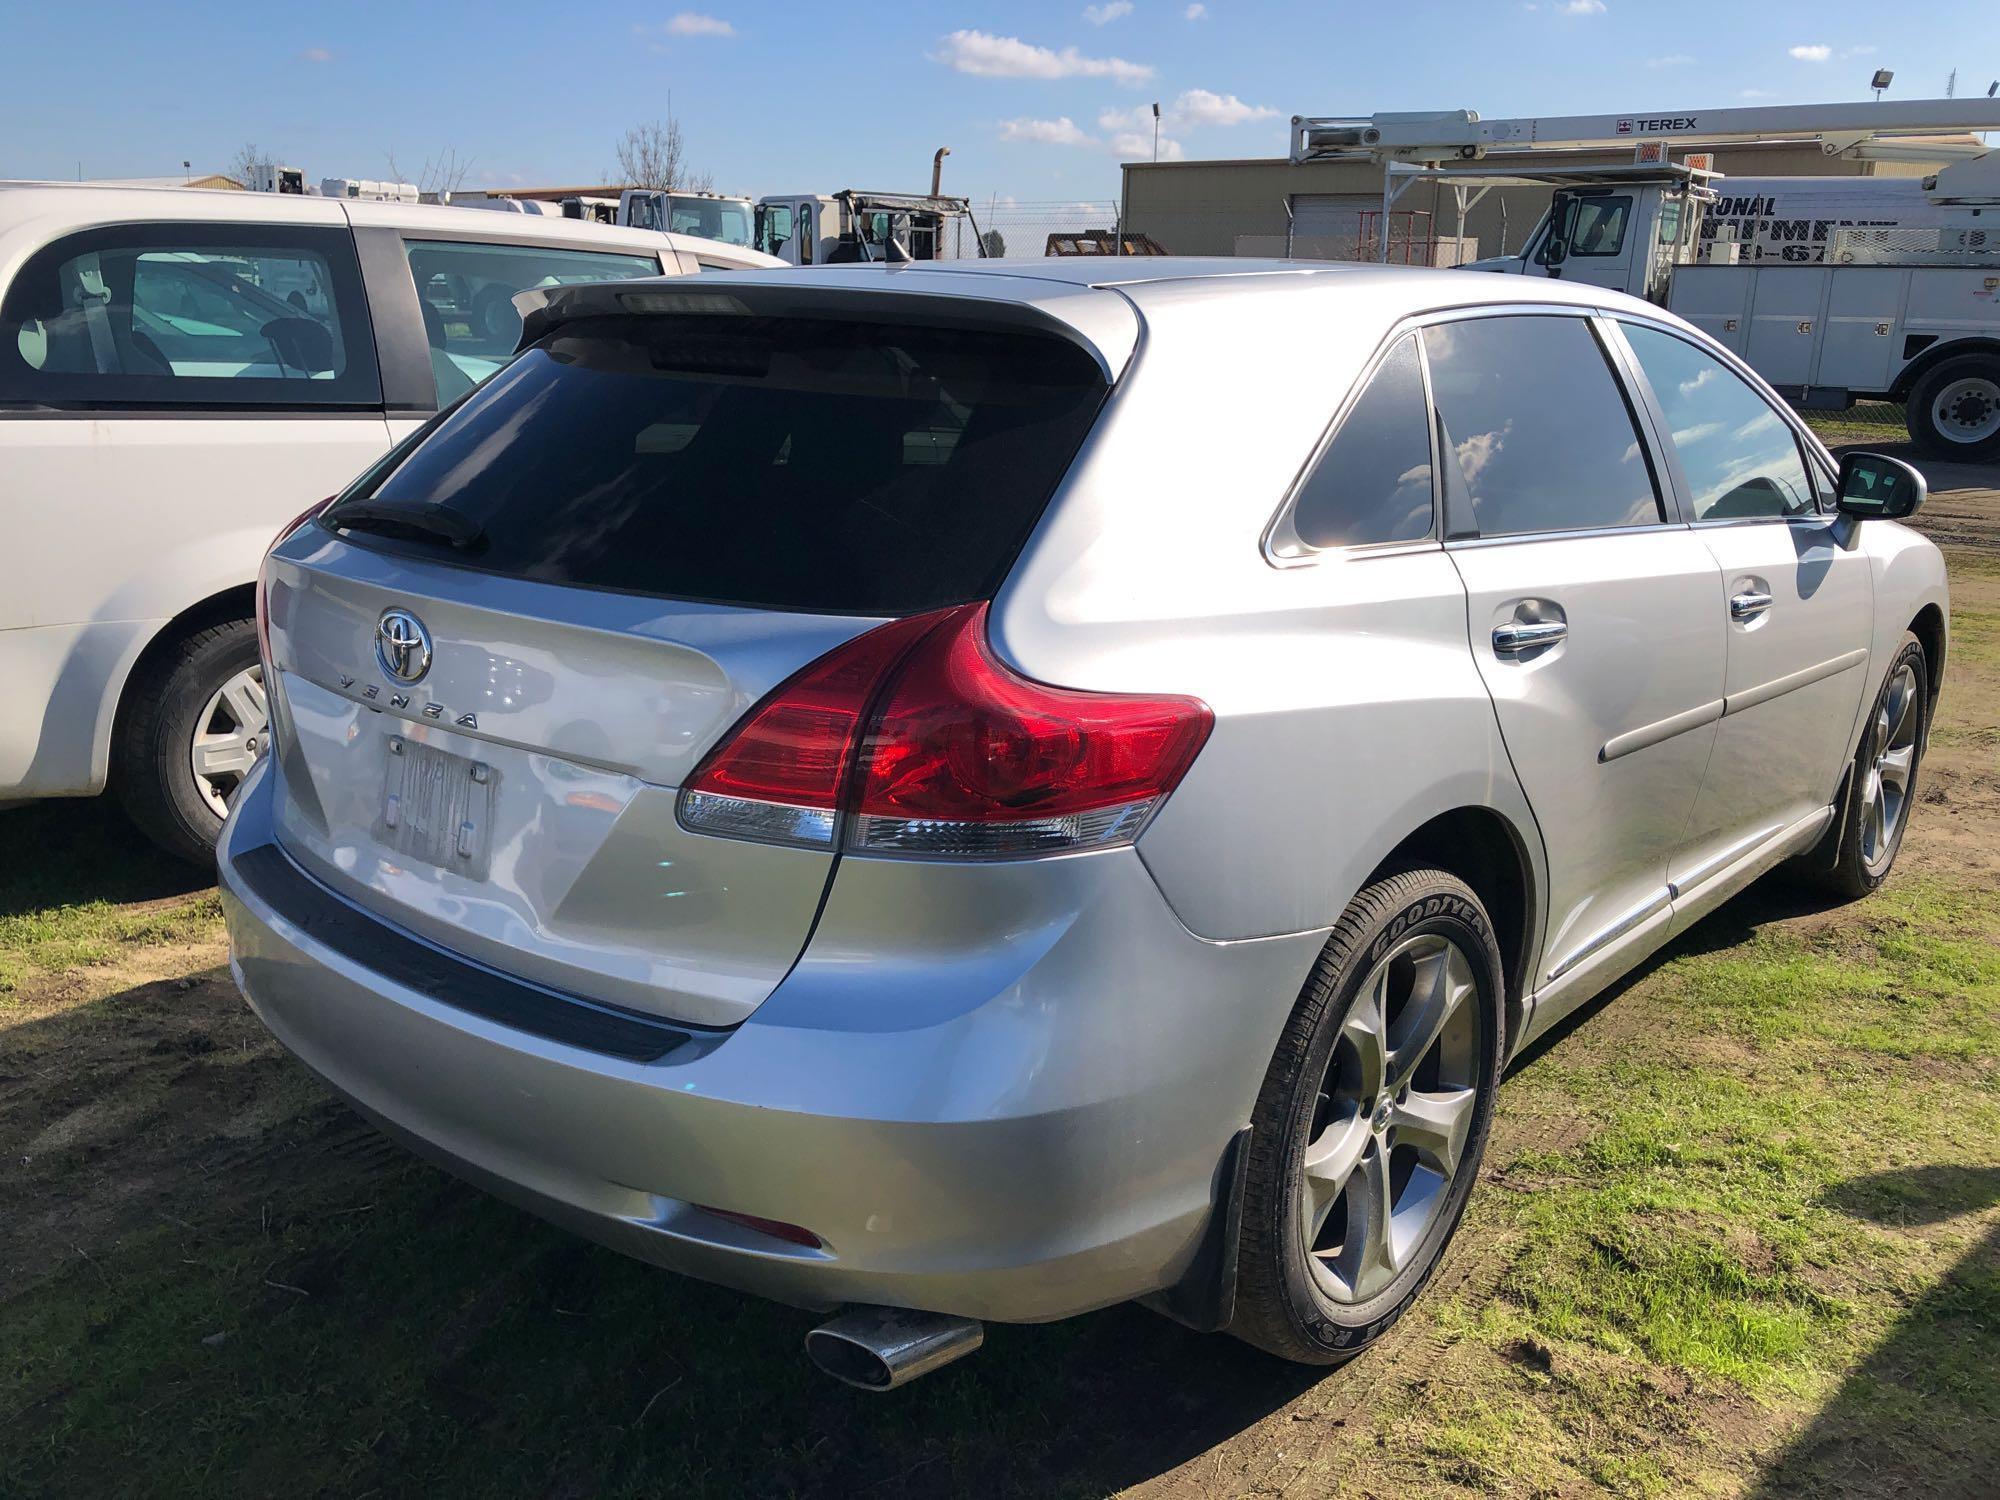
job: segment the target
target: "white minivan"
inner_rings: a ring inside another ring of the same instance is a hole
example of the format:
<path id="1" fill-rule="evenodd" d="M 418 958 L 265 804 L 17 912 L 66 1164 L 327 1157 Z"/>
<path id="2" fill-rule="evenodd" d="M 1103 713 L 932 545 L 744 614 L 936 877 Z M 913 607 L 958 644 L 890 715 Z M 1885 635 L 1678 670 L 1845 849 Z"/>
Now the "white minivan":
<path id="1" fill-rule="evenodd" d="M 115 790 L 142 829 L 174 853 L 206 862 L 230 792 L 265 747 L 266 713 L 254 622 L 254 579 L 262 553 L 286 521 L 332 493 L 513 356 L 521 325 L 512 297 L 528 288 L 777 264 L 754 250 L 695 238 L 561 220 L 488 216 L 459 209 L 257 193 L 0 182 L 0 704 L 0 803 Z"/>

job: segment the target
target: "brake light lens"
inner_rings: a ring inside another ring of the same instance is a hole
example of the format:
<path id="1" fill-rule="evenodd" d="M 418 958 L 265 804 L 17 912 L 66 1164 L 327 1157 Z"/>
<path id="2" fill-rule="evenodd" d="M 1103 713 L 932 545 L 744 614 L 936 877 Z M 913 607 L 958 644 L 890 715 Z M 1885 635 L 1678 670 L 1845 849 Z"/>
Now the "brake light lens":
<path id="1" fill-rule="evenodd" d="M 973 604 L 891 623 L 837 648 L 786 683 L 753 710 L 695 772 L 681 795 L 681 822 L 696 831 L 868 853 L 984 858 L 1063 852 L 1129 843 L 1185 774 L 1212 729 L 1213 713 L 1196 698 L 1087 692 L 1033 682 L 998 660 L 987 641 L 987 605 Z"/>
<path id="2" fill-rule="evenodd" d="M 305 510 L 279 530 L 267 547 L 259 568 L 254 588 L 255 616 L 260 653 L 268 683 L 273 667 L 270 639 L 264 562 L 276 548 L 331 505 L 336 496 L 329 496 Z"/>

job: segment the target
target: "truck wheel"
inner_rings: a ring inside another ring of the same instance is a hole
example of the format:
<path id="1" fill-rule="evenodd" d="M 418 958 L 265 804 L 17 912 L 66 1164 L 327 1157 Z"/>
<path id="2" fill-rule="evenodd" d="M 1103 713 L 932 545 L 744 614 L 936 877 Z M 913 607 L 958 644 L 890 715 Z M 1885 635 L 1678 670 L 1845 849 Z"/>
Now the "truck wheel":
<path id="1" fill-rule="evenodd" d="M 1972 463 L 2000 455 L 2000 358 L 1982 354 L 1973 354 L 1945 360 L 1922 377 L 1911 390 L 1906 419 L 1912 439 L 1928 454 Z"/>
<path id="2" fill-rule="evenodd" d="M 195 865 L 211 865 L 227 797 L 267 747 L 268 719 L 254 621 L 239 618 L 196 630 L 164 646 L 137 672 L 128 687 L 113 750 L 112 785 L 136 825 L 162 849 Z"/>
<path id="3" fill-rule="evenodd" d="M 1253 1113 L 1244 1191 L 1236 1302 L 1230 1333 L 1283 1358 L 1306 1364 L 1336 1364 L 1359 1353 L 1390 1328 L 1419 1295 L 1457 1226 L 1487 1143 L 1501 1063 L 1502 969 L 1492 926 L 1474 891 L 1448 872 L 1421 868 L 1385 877 L 1359 893 L 1330 936 L 1283 1033 Z"/>

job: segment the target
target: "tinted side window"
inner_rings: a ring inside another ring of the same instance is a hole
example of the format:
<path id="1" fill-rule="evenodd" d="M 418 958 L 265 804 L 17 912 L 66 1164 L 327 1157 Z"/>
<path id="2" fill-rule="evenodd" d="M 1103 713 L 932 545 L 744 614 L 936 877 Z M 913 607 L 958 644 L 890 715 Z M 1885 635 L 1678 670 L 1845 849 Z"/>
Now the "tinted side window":
<path id="1" fill-rule="evenodd" d="M 1663 519 L 1658 495 L 1631 413 L 1589 322 L 1581 318 L 1530 315 L 1473 319 L 1430 327 L 1424 334 L 1440 431 L 1446 492 L 1457 516 L 1468 511 L 1483 536 L 1645 524 Z"/>
<path id="2" fill-rule="evenodd" d="M 205 406 L 238 404 L 300 406 L 377 404 L 381 399 L 369 326 L 350 238 L 337 229 L 160 224 L 112 226 L 68 236 L 33 255 L 13 281 L 0 314 L 0 400 Z"/>
<path id="3" fill-rule="evenodd" d="M 419 297 L 440 406 L 450 404 L 513 357 L 523 324 L 511 298 L 528 288 L 661 275 L 657 256 L 570 250 L 549 246 L 410 241 L 405 248 Z"/>
<path id="4" fill-rule="evenodd" d="M 1814 492 L 1793 431 L 1767 400 L 1719 361 L 1688 342 L 1649 327 L 1627 324 L 1623 330 L 1665 415 L 1680 462 L 1697 520 L 1790 516 L 1814 509 Z"/>
<path id="5" fill-rule="evenodd" d="M 1400 340 L 1376 371 L 1302 485 L 1291 517 L 1297 540 L 1310 548 L 1412 540 L 1427 536 L 1432 528 L 1432 469 L 1428 418 L 1415 335 Z"/>

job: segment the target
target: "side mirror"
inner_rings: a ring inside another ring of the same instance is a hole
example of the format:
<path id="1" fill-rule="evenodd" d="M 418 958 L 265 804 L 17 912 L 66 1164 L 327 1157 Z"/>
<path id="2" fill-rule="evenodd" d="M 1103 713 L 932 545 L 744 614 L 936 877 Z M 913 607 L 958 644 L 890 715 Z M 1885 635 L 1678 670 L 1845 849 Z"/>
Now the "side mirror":
<path id="1" fill-rule="evenodd" d="M 1559 191 L 1552 200 L 1548 221 L 1547 233 L 1535 256 L 1536 262 L 1544 267 L 1558 267 L 1566 260 L 1576 217 L 1577 200 Z"/>
<path id="2" fill-rule="evenodd" d="M 1841 460 L 1838 479 L 1837 508 L 1840 514 L 1857 519 L 1902 519 L 1913 515 L 1927 498 L 1927 484 L 1921 473 L 1909 463 L 1880 453 L 1849 452 Z"/>

